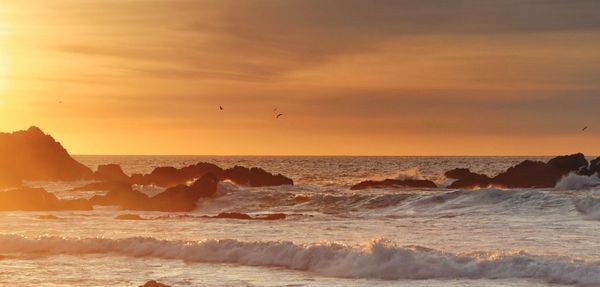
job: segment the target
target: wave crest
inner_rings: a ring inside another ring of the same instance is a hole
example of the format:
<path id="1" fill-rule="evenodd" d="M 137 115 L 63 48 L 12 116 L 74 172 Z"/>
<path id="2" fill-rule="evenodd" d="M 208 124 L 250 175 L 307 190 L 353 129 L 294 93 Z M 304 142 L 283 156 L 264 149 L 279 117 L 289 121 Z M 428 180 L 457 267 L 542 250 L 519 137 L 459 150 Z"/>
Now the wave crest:
<path id="1" fill-rule="evenodd" d="M 137 237 L 120 239 L 110 239 L 94 238 L 80 239 L 53 237 L 28 238 L 6 235 L 0 237 L 0 252 L 51 255 L 115 254 L 136 257 L 148 257 L 196 262 L 221 263 L 230 263 L 254 266 L 275 266 L 296 270 L 313 272 L 321 275 L 346 278 L 372 278 L 388 280 L 411 279 L 455 279 L 459 278 L 472 279 L 530 278 L 555 283 L 585 286 L 598 286 L 600 282 L 600 265 L 596 263 L 576 261 L 559 258 L 528 255 L 523 253 L 509 254 L 492 254 L 458 255 L 421 247 L 402 247 L 385 240 L 376 240 L 362 247 L 354 247 L 333 243 L 305 244 L 296 244 L 292 242 L 245 242 L 231 239 L 223 240 L 208 240 L 197 242 L 160 240 L 152 238 Z"/>

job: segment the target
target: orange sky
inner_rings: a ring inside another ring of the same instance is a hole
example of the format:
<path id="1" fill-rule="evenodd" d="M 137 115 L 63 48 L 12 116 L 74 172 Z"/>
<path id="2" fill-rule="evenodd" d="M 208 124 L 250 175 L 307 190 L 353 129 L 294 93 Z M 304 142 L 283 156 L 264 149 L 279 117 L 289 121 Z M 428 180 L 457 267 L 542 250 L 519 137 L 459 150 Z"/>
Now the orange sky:
<path id="1" fill-rule="evenodd" d="M 583 152 L 592 155 L 599 154 L 600 130 L 600 1 L 358 1 L 354 0 L 308 1 L 77 0 L 7 0 L 0 4 L 0 131 L 12 131 L 37 125 L 60 140 L 70 152 L 78 154 L 185 154 L 368 155 L 529 155 Z M 277 107 L 285 115 L 276 121 L 272 110 Z"/>

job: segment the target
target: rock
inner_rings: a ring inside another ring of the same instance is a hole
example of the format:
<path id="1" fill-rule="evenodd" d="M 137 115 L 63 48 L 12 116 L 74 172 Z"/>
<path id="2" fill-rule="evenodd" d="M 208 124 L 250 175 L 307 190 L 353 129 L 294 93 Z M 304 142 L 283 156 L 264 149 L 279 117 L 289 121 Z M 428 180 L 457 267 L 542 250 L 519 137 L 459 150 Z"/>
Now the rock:
<path id="1" fill-rule="evenodd" d="M 257 220 L 268 220 L 266 221 L 275 220 L 282 220 L 287 218 L 286 214 L 280 213 L 273 213 L 275 214 L 270 214 L 257 216 L 252 219 Z"/>
<path id="2" fill-rule="evenodd" d="M 117 216 L 116 215 L 115 219 L 122 220 L 146 220 L 140 216 L 141 215 L 133 214 L 122 214 Z"/>
<path id="3" fill-rule="evenodd" d="M 559 156 L 554 158 L 550 160 L 547 164 L 560 170 L 564 173 L 575 172 L 588 167 L 588 161 L 582 153 L 576 153 L 578 154 Z"/>
<path id="4" fill-rule="evenodd" d="M 492 178 L 486 176 L 473 173 L 466 169 L 456 169 L 446 172 L 448 178 L 458 178 L 460 179 L 448 187 L 453 188 L 468 188 L 492 186 L 499 186 L 511 188 L 549 188 L 554 187 L 559 180 L 564 176 L 570 173 L 585 173 L 589 164 L 582 153 L 556 157 L 546 162 L 526 160 L 512 167 Z"/>
<path id="5" fill-rule="evenodd" d="M 456 168 L 445 173 L 445 177 L 453 179 L 458 179 L 447 187 L 452 188 L 472 188 L 476 187 L 489 185 L 491 183 L 491 179 L 486 175 L 479 174 L 471 172 L 469 169 L 463 168 Z"/>
<path id="6" fill-rule="evenodd" d="M 205 198 L 213 196 L 217 190 L 218 178 L 209 172 L 201 178 L 197 180 L 190 186 L 180 185 L 170 188 L 163 192 L 156 195 L 149 200 L 149 206 L 153 209 L 143 209 L 145 210 L 168 211 L 193 211 L 197 207 L 196 203 L 201 198 Z"/>
<path id="7" fill-rule="evenodd" d="M 131 180 L 132 183 L 146 185 L 152 184 L 163 187 L 170 187 L 185 183 L 200 178 L 208 173 L 211 173 L 218 176 L 222 172 L 221 168 L 213 164 L 207 163 L 198 163 L 198 164 L 185 167 L 179 169 L 172 167 L 159 167 L 154 169 L 150 174 L 144 175 L 136 174 L 132 175 Z"/>
<path id="8" fill-rule="evenodd" d="M 129 182 L 130 178 L 123 171 L 120 165 L 116 164 L 109 164 L 105 165 L 99 165 L 97 170 L 94 174 L 94 179 L 99 181 L 116 182 Z"/>
<path id="9" fill-rule="evenodd" d="M 600 157 L 598 157 L 590 162 L 589 171 L 592 173 L 590 174 L 598 173 L 596 174 L 600 175 Z"/>
<path id="10" fill-rule="evenodd" d="M 89 199 L 89 202 L 94 205 L 114 205 L 119 206 L 124 209 L 142 210 L 147 204 L 149 199 L 147 195 L 139 191 L 131 189 L 131 186 L 122 185 L 121 187 L 110 190 L 104 195 L 96 195 Z"/>
<path id="11" fill-rule="evenodd" d="M 430 188 L 437 188 L 437 186 L 434 182 L 427 180 L 403 179 L 405 180 L 390 179 L 386 179 L 382 181 L 374 181 L 370 180 L 361 182 L 351 187 L 351 190 L 360 190 L 370 188 L 400 187 Z"/>
<path id="12" fill-rule="evenodd" d="M 216 216 L 212 217 L 213 218 L 235 219 L 246 220 L 251 220 L 252 218 L 252 217 L 246 214 L 234 212 L 230 213 L 221 213 Z"/>
<path id="13" fill-rule="evenodd" d="M 275 175 L 268 172 L 260 168 L 252 167 L 254 168 L 248 168 L 240 166 L 236 166 L 229 169 L 225 169 L 221 175 L 221 179 L 227 179 L 232 181 L 237 184 L 247 186 L 253 187 L 274 186 L 289 185 L 293 185 L 293 180 L 284 176 L 280 174 Z"/>
<path id="14" fill-rule="evenodd" d="M 0 192 L 0 210 L 5 211 L 14 211 L 18 210 L 23 211 L 48 211 L 71 210 L 92 210 L 92 206 L 86 199 L 68 200 L 63 200 L 59 199 L 53 194 L 41 188 L 21 188 L 14 190 Z"/>
<path id="15" fill-rule="evenodd" d="M 579 174 L 581 175 L 585 175 L 590 176 L 596 174 L 598 174 L 600 177 L 600 157 L 590 161 L 590 164 L 588 168 L 580 171 Z"/>
<path id="16" fill-rule="evenodd" d="M 134 190 L 128 185 L 122 185 L 115 189 L 111 190 L 105 195 L 96 195 L 91 198 L 90 202 L 95 205 L 115 205 L 119 206 L 123 209 L 132 210 L 159 211 L 178 212 L 187 212 L 192 211 L 197 208 L 197 203 L 200 198 L 205 198 L 213 196 L 217 190 L 218 178 L 210 173 L 197 180 L 191 186 L 181 185 L 170 188 L 152 197 L 149 197 L 140 191 Z"/>
<path id="17" fill-rule="evenodd" d="M 555 185 L 567 172 L 543 162 L 526 160 L 508 169 L 504 172 L 498 175 L 492 179 L 492 184 L 510 188 L 545 188 L 554 187 Z"/>
<path id="18" fill-rule="evenodd" d="M 147 282 L 143 285 L 138 286 L 140 287 L 169 287 L 171 286 L 161 283 L 157 282 L 157 281 L 152 280 Z"/>
<path id="19" fill-rule="evenodd" d="M 69 181 L 91 179 L 92 175 L 92 171 L 87 167 L 73 159 L 63 147 L 50 136 L 45 134 L 43 131 L 36 127 L 32 127 L 25 131 L 20 131 L 12 133 L 0 133 L 0 169 L 3 171 L 0 175 L 0 186 L 18 186 L 22 180 L 39 181 Z"/>

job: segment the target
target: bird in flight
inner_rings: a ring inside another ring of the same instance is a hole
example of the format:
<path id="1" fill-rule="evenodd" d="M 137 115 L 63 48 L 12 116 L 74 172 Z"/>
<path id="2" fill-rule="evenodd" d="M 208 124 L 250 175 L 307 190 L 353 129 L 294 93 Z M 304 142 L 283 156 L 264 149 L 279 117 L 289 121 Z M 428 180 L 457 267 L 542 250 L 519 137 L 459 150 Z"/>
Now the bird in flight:
<path id="1" fill-rule="evenodd" d="M 276 118 L 279 118 L 284 115 L 281 113 L 280 113 L 276 115 Z"/>
<path id="2" fill-rule="evenodd" d="M 582 130 L 582 131 L 586 131 L 588 128 L 586 125 Z"/>
<path id="3" fill-rule="evenodd" d="M 225 109 L 221 106 L 219 106 L 220 111 L 221 110 L 223 110 Z"/>

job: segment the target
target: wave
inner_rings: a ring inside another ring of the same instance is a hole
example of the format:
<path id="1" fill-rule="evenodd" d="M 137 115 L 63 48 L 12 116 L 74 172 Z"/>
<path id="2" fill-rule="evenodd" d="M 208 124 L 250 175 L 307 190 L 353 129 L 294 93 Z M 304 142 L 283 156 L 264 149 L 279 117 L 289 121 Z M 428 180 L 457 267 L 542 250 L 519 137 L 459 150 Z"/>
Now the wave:
<path id="1" fill-rule="evenodd" d="M 199 202 L 199 208 L 196 212 L 210 214 L 224 212 L 241 212 L 245 213 L 262 212 L 308 213 L 313 212 L 342 216 L 359 213 L 363 216 L 410 217 L 417 216 L 462 215 L 488 213 L 492 212 L 496 214 L 518 212 L 529 213 L 558 213 L 568 215 L 572 215 L 575 203 L 583 194 L 570 191 L 530 189 L 502 189 L 488 188 L 472 190 L 451 190 L 430 192 L 405 190 L 401 191 L 364 191 L 354 192 L 335 190 L 325 190 L 321 188 L 309 186 L 303 186 L 264 188 L 250 188 L 240 187 L 232 184 L 222 183 L 219 188 L 219 197 Z M 588 206 L 585 213 L 579 212 L 585 214 L 592 213 L 594 209 L 600 211 L 600 206 Z"/>
<path id="2" fill-rule="evenodd" d="M 577 211 L 586 216 L 586 218 L 594 220 L 600 220 L 600 198 L 588 197 L 585 198 L 581 198 L 574 200 L 574 204 Z"/>
<path id="3" fill-rule="evenodd" d="M 555 188 L 561 190 L 575 190 L 588 189 L 596 187 L 600 187 L 600 179 L 597 174 L 591 176 L 579 175 L 572 173 L 562 178 L 556 185 Z"/>
<path id="4" fill-rule="evenodd" d="M 389 280 L 412 279 L 497 279 L 524 278 L 541 280 L 545 282 L 586 286 L 598 286 L 600 282 L 600 263 L 576 261 L 565 258 L 549 257 L 530 255 L 522 252 L 509 254 L 491 253 L 475 253 L 464 255 L 453 254 L 416 246 L 401 247 L 383 239 L 373 241 L 362 247 L 353 247 L 336 243 L 296 244 L 292 242 L 277 242 L 273 241 L 245 242 L 231 239 L 221 240 L 208 240 L 196 242 L 184 241 L 170 241 L 138 237 L 119 239 L 89 238 L 81 239 L 54 237 L 27 238 L 12 235 L 2 235 L 0 239 L 0 253 L 22 253 L 30 255 L 75 255 L 98 254 L 117 255 L 147 258 L 157 258 L 193 262 L 216 263 L 229 263 L 252 266 L 272 266 L 311 272 L 321 275 L 344 278 L 367 278 Z"/>

